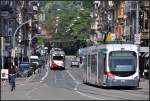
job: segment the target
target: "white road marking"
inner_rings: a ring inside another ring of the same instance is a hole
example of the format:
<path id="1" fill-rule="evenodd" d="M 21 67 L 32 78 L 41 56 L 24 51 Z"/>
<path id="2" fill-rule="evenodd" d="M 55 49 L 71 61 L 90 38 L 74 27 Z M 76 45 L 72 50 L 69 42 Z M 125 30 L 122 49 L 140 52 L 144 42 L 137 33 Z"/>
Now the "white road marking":
<path id="1" fill-rule="evenodd" d="M 20 83 L 16 83 L 16 85 L 24 85 L 26 84 Z"/>
<path id="2" fill-rule="evenodd" d="M 36 76 L 32 74 L 33 75 L 29 77 L 26 81 L 27 82 L 28 82 Z"/>
<path id="3" fill-rule="evenodd" d="M 31 95 L 30 92 L 31 94 L 34 90 L 39 89 L 38 84 L 37 86 L 29 91 L 25 94 L 28 98 L 28 99 L 32 99 L 33 98 L 29 95 Z"/>
<path id="4" fill-rule="evenodd" d="M 87 94 L 80 92 L 76 90 L 76 92 L 83 96 L 86 96 L 92 99 L 101 100 L 106 100 L 104 99 L 95 97 L 87 95 Z"/>
<path id="5" fill-rule="evenodd" d="M 88 98 L 99 100 L 104 100 L 104 99 L 91 96 L 88 95 L 79 91 L 78 92 L 78 87 L 80 83 L 74 78 L 76 77 L 72 77 L 74 76 L 67 70 L 67 72 L 76 84 L 74 88 L 75 91 L 79 94 L 83 96 L 90 97 Z"/>
<path id="6" fill-rule="evenodd" d="M 55 85 L 56 83 L 56 78 L 57 80 L 56 74 L 55 72 L 54 79 Z"/>
<path id="7" fill-rule="evenodd" d="M 67 70 L 67 72 L 73 80 L 73 82 L 74 80 L 76 84 L 78 81 L 73 77 L 71 73 Z"/>
<path id="8" fill-rule="evenodd" d="M 46 66 L 46 70 L 47 70 L 45 74 L 42 78 L 41 81 L 43 81 L 48 75 L 48 66 Z"/>

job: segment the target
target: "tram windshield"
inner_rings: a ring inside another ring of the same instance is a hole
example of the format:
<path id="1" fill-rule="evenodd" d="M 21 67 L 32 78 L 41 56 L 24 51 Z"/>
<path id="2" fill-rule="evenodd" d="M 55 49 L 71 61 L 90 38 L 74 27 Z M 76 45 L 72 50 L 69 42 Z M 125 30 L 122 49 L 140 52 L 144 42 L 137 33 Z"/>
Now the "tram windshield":
<path id="1" fill-rule="evenodd" d="M 110 72 L 112 72 L 114 74 L 119 76 L 121 72 L 122 73 L 125 73 L 129 75 L 130 74 L 131 74 L 135 73 L 136 69 L 136 65 L 137 61 L 136 58 L 137 60 L 136 56 L 137 57 L 135 52 L 127 51 L 113 51 L 115 52 L 111 52 L 109 56 L 109 64 Z"/>
<path id="2" fill-rule="evenodd" d="M 53 56 L 53 60 L 63 60 L 63 56 Z"/>

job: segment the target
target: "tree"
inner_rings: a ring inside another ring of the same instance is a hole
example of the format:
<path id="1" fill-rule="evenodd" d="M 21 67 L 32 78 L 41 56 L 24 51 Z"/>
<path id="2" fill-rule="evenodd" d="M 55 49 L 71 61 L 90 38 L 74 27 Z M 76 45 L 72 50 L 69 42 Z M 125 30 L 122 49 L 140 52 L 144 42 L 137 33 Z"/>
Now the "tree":
<path id="1" fill-rule="evenodd" d="M 47 1 L 47 4 L 45 6 L 47 17 L 46 15 L 45 28 L 47 29 L 48 33 L 52 35 L 52 39 L 57 40 L 67 40 L 74 39 L 76 37 L 78 39 L 87 39 L 89 37 L 90 29 L 90 17 L 91 1 Z M 59 16 L 60 18 L 59 22 L 58 31 L 56 34 L 55 31 L 56 25 L 55 27 L 56 20 L 56 16 Z M 71 27 L 70 26 L 70 31 L 66 32 L 67 28 L 73 23 L 75 24 Z M 78 21 L 74 22 L 74 20 L 78 17 L 80 17 L 81 18 L 76 20 Z M 84 11 L 80 9 L 80 8 L 84 8 Z M 58 7 L 61 10 L 57 11 Z M 82 4 L 84 5 L 81 5 Z"/>

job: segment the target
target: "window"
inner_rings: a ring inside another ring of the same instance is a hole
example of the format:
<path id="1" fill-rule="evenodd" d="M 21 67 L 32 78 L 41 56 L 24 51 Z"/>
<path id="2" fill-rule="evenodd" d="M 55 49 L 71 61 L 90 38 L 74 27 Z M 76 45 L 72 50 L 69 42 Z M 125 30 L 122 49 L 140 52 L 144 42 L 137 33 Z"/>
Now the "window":
<path id="1" fill-rule="evenodd" d="M 135 52 L 127 51 L 113 51 L 115 52 L 111 52 L 109 56 L 109 68 L 112 73 L 116 75 L 119 75 L 122 76 L 120 75 L 124 76 L 122 75 L 126 76 L 133 75 L 131 74 L 135 73 L 137 64 L 137 60 L 136 56 L 137 57 Z"/>
<path id="2" fill-rule="evenodd" d="M 92 55 L 91 58 L 91 72 L 96 72 L 97 62 L 96 55 Z"/>
<path id="3" fill-rule="evenodd" d="M 148 19 L 145 19 L 145 30 L 148 30 Z"/>

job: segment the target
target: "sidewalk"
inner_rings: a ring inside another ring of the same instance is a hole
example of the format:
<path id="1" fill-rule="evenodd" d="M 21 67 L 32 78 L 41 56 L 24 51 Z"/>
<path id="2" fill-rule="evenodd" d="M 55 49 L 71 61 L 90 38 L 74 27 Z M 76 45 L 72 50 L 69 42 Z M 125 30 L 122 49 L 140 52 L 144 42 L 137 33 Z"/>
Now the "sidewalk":
<path id="1" fill-rule="evenodd" d="M 33 89 L 35 85 L 38 85 L 36 84 L 40 82 L 34 83 L 30 82 L 26 82 L 26 79 L 28 78 L 17 78 L 16 81 L 16 89 L 13 91 L 10 90 L 10 86 L 8 82 L 7 81 L 6 85 L 1 85 L 1 100 L 29 100 L 29 98 L 27 96 L 28 92 L 29 92 Z"/>
<path id="2" fill-rule="evenodd" d="M 16 85 L 20 84 L 24 84 L 26 82 L 27 78 L 22 78 L 18 77 L 20 78 L 16 78 Z M 7 80 L 4 82 L 1 81 L 1 87 L 4 86 L 10 85 L 9 84 L 8 80 Z"/>

